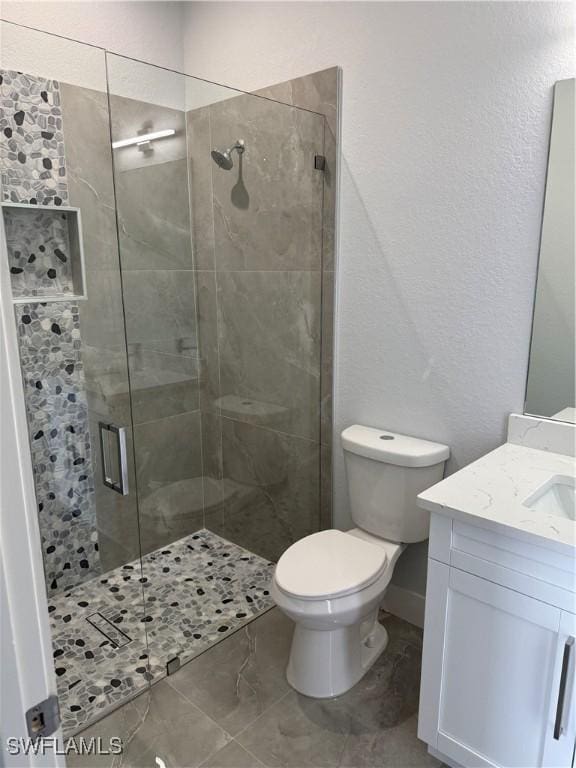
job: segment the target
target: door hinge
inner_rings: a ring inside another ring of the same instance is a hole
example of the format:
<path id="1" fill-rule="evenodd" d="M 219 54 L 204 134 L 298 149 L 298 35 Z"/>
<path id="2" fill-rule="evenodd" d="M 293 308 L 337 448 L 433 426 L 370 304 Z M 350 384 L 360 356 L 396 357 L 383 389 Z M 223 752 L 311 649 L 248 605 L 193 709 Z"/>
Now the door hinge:
<path id="1" fill-rule="evenodd" d="M 35 739 L 51 735 L 59 728 L 60 722 L 59 704 L 57 695 L 51 695 L 46 699 L 28 710 L 26 713 L 26 718 L 28 734 L 31 738 Z"/>
<path id="2" fill-rule="evenodd" d="M 314 168 L 317 170 L 324 171 L 326 166 L 326 159 L 324 155 L 315 154 L 314 159 Z"/>
<path id="3" fill-rule="evenodd" d="M 177 656 L 169 660 L 166 665 L 166 672 L 167 676 L 174 674 L 180 668 L 181 664 L 180 657 Z"/>

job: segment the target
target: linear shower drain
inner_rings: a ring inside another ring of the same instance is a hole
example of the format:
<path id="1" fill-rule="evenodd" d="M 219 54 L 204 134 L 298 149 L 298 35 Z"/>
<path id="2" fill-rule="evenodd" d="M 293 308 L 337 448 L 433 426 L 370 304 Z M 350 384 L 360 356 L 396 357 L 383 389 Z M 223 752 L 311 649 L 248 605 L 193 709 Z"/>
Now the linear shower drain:
<path id="1" fill-rule="evenodd" d="M 97 630 L 116 647 L 120 648 L 132 642 L 132 638 L 119 629 L 113 622 L 113 617 L 110 619 L 99 612 L 97 612 L 86 617 L 86 621 Z"/>

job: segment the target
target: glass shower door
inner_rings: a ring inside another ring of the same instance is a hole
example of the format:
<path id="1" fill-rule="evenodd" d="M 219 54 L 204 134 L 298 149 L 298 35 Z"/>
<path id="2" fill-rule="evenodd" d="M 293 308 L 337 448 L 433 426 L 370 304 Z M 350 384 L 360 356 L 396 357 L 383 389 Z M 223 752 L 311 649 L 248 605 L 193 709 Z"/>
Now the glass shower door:
<path id="1" fill-rule="evenodd" d="M 146 641 L 129 381 L 117 236 L 104 51 L 3 22 L 0 91 L 0 145 L 2 184 L 2 214 L 6 238 L 2 246 L 3 272 L 11 281 L 25 397 L 62 723 L 65 735 L 69 735 L 147 686 L 153 674 Z"/>
<path id="2" fill-rule="evenodd" d="M 150 654 L 164 663 L 168 674 L 273 605 L 269 588 L 274 562 L 292 542 L 320 528 L 320 416 L 323 175 L 315 160 L 324 153 L 324 116 L 256 95 L 248 94 L 108 53 L 107 61 L 121 268 L 130 374 L 136 468 Z"/>

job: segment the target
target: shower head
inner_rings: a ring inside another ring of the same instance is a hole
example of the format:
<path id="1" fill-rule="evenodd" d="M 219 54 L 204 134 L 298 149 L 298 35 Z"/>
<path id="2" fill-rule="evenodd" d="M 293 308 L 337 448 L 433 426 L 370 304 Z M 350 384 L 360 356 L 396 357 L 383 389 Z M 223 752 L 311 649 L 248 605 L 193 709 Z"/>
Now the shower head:
<path id="1" fill-rule="evenodd" d="M 226 150 L 222 152 L 216 149 L 211 151 L 212 158 L 217 165 L 224 170 L 228 170 L 232 169 L 233 165 L 233 161 L 231 157 L 230 150 Z"/>
<path id="2" fill-rule="evenodd" d="M 240 156 L 245 150 L 245 145 L 243 139 L 238 139 L 234 145 L 223 151 L 215 149 L 211 151 L 211 156 L 215 163 L 221 168 L 225 170 L 230 170 L 233 166 L 232 153 L 235 149 Z"/>

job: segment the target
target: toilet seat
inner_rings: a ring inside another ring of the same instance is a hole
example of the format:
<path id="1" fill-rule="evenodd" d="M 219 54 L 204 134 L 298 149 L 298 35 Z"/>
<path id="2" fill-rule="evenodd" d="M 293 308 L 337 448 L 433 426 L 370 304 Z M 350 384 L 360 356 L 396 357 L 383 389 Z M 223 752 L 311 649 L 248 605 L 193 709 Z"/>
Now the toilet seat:
<path id="1" fill-rule="evenodd" d="M 275 571 L 275 583 L 282 592 L 304 600 L 314 600 L 341 597 L 355 593 L 367 588 L 379 579 L 385 570 L 388 562 L 387 554 L 384 548 L 339 530 L 326 530 L 310 535 L 296 542 L 281 556 Z"/>

